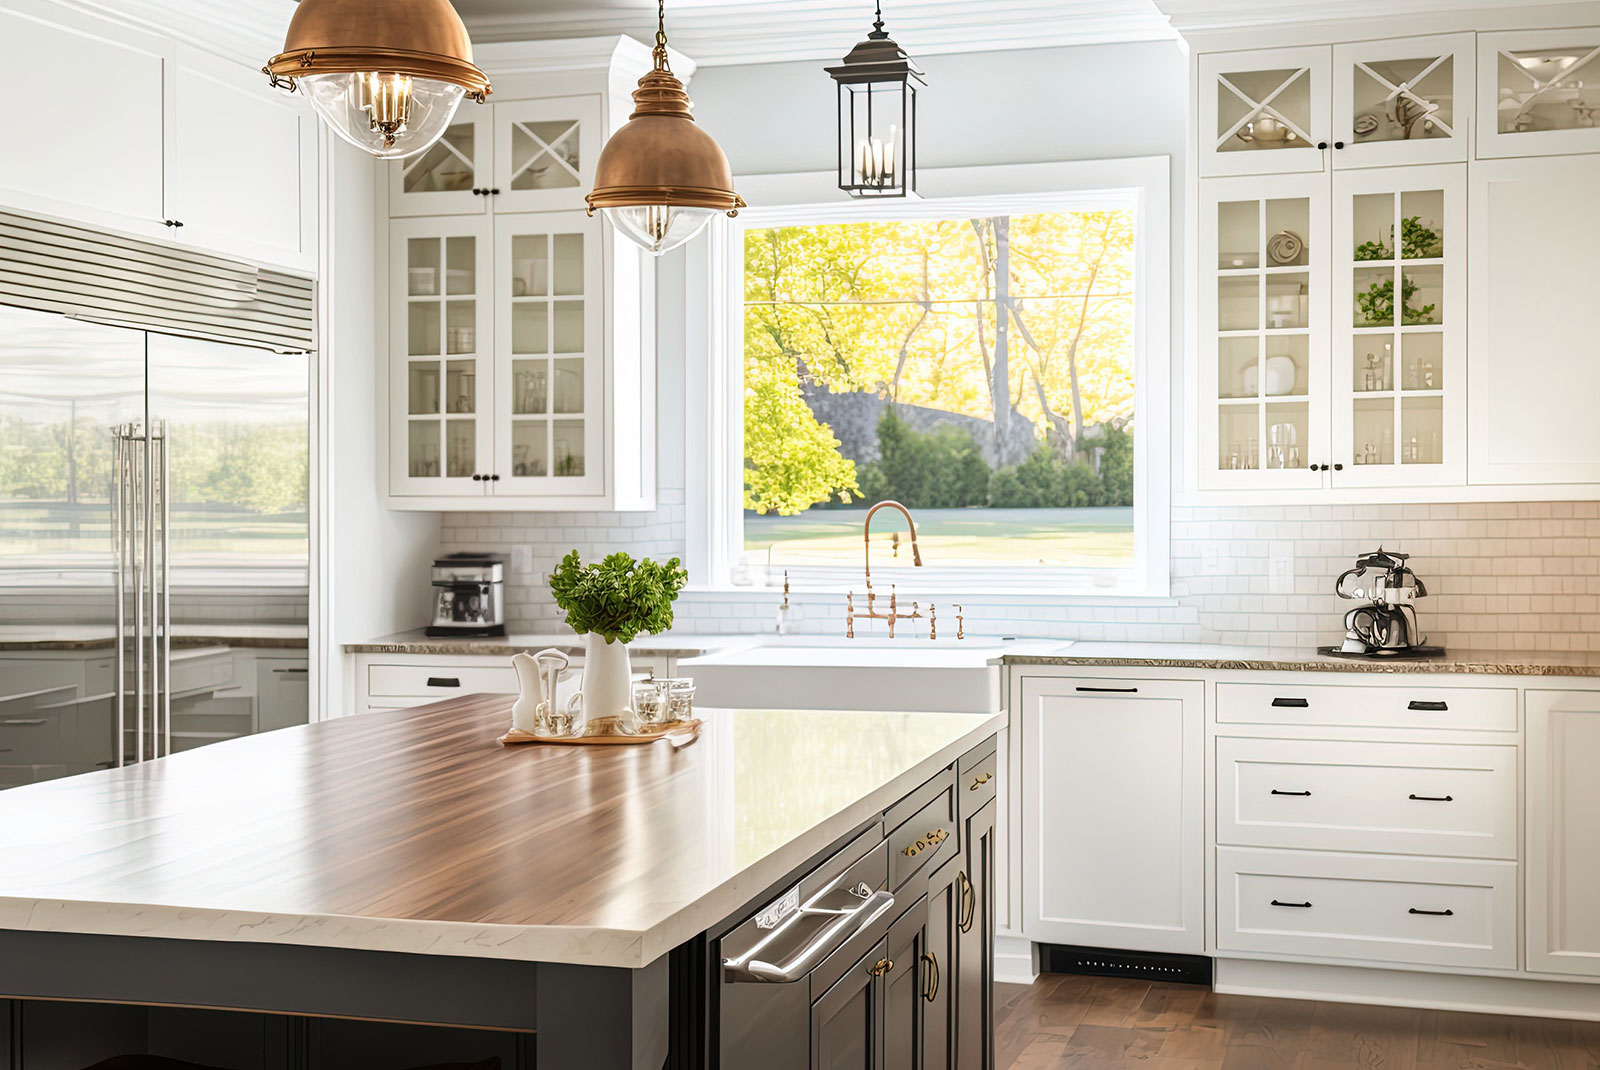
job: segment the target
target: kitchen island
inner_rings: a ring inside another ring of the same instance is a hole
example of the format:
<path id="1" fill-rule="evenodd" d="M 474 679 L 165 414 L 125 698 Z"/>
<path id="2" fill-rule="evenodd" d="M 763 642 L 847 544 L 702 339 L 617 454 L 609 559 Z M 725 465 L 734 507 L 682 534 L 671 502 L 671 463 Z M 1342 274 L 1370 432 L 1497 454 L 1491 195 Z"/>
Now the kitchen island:
<path id="1" fill-rule="evenodd" d="M 946 1044 L 989 1045 L 994 733 L 998 716 L 712 709 L 700 739 L 687 747 L 501 747 L 510 698 L 476 696 L 408 710 L 349 717 L 224 743 L 144 765 L 16 789 L 0 797 L 0 998 L 11 1000 L 0 1064 L 8 1070 L 83 1066 L 129 1050 L 157 1051 L 157 1036 L 239 1035 L 265 1052 L 221 1066 L 338 1066 L 337 1050 L 428 1052 L 451 1036 L 493 1029 L 502 1065 L 608 1068 L 717 1065 L 729 1032 L 718 1025 L 722 989 L 803 994 L 798 1022 L 762 1024 L 828 1046 L 841 1028 L 803 1010 L 891 1000 L 911 978 L 913 1021 L 871 1014 L 868 1048 L 920 1040 L 931 1031 L 941 939 L 946 951 Z M 748 985 L 724 985 L 722 944 L 756 931 L 786 932 L 825 891 L 851 922 L 817 934 L 798 981 L 763 976 L 754 955 Z M 350 1022 L 426 1023 L 433 1031 L 404 1042 L 387 1033 L 352 1041 Z M 178 1009 L 213 1008 L 199 1025 L 166 1022 Z M 403 1067 L 444 1060 L 396 1056 L 361 1065 Z M 884 941 L 912 940 L 897 971 Z M 212 1065 L 170 1045 L 159 1053 Z M 947 997 L 953 988 L 971 992 L 966 1007 Z"/>

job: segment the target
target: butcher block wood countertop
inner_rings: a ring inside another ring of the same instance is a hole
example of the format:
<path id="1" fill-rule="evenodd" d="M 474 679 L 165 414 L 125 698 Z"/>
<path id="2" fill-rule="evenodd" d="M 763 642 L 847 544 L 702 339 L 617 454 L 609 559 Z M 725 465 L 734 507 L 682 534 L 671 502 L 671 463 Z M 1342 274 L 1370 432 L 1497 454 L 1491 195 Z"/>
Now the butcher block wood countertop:
<path id="1" fill-rule="evenodd" d="M 700 740 L 688 746 L 502 747 L 494 741 L 509 726 L 509 696 L 475 696 L 402 711 L 363 714 L 211 745 L 155 762 L 0 791 L 0 929 L 267 943 L 639 968 L 728 916 L 835 841 L 861 826 L 998 729 L 1000 715 L 709 710 Z"/>

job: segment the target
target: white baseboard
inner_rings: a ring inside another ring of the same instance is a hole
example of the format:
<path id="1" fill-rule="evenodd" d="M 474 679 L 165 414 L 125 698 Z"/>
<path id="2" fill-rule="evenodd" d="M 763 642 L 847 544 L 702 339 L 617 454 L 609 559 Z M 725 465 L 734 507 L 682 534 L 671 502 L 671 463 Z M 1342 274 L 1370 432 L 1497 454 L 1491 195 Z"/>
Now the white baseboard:
<path id="1" fill-rule="evenodd" d="M 1214 990 L 1220 993 L 1501 1014 L 1600 1021 L 1600 991 L 1592 984 L 1522 978 L 1461 975 L 1372 968 L 1216 958 Z"/>
<path id="2" fill-rule="evenodd" d="M 1025 938 L 1011 935 L 996 934 L 995 942 L 994 978 L 997 983 L 1032 985 L 1037 979 L 1040 972 L 1037 946 Z"/>

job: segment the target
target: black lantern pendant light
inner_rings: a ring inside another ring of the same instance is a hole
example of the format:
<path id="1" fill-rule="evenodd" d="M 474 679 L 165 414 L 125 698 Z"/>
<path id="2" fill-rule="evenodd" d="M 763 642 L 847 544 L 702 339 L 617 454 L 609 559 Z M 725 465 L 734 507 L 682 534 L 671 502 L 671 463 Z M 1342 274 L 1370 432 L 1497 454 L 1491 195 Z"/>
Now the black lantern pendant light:
<path id="1" fill-rule="evenodd" d="M 885 30 L 879 1 L 873 31 L 850 51 L 839 66 L 825 69 L 838 85 L 838 187 L 855 197 L 903 197 L 915 192 L 915 137 L 917 84 L 925 84 L 922 74 Z"/>

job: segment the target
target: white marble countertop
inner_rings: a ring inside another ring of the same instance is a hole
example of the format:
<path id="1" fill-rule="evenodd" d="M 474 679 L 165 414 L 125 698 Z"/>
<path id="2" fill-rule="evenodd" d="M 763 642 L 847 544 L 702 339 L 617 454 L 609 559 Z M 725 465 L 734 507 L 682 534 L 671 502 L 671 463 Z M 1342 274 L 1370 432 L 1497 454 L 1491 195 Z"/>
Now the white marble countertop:
<path id="1" fill-rule="evenodd" d="M 216 744 L 142 765 L 10 789 L 0 794 L 0 929 L 288 944 L 639 968 L 739 909 L 827 846 L 851 833 L 998 729 L 998 715 L 709 710 L 702 737 L 690 746 L 502 747 L 495 742 L 509 717 L 507 696 L 475 696 L 411 710 L 363 714 Z"/>
<path id="2" fill-rule="evenodd" d="M 359 642 L 342 644 L 346 654 L 366 654 L 383 653 L 458 656 L 509 656 L 518 652 L 554 648 L 573 655 L 582 655 L 586 639 L 569 631 L 558 633 L 511 633 L 503 637 L 480 638 L 430 637 L 420 628 Z M 738 637 L 669 633 L 661 636 L 642 635 L 629 645 L 634 656 L 694 657 L 732 645 L 751 642 L 755 637 L 748 636 Z"/>

